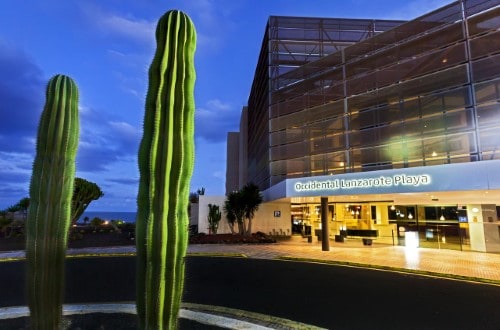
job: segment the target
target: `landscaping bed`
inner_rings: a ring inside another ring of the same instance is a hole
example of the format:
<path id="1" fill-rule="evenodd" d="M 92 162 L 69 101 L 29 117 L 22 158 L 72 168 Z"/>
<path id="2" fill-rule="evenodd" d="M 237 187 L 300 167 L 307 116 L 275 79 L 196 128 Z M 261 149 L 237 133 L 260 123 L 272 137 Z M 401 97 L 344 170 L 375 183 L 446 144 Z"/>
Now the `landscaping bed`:
<path id="1" fill-rule="evenodd" d="M 80 226 L 71 230 L 68 241 L 68 248 L 74 248 L 97 247 L 126 246 L 129 245 L 135 245 L 133 224 L 131 227 L 127 224 L 118 231 L 110 226 L 104 227 L 94 228 L 90 226 Z M 25 250 L 25 236 L 22 230 L 9 237 L 0 234 L 0 251 L 10 251 Z"/>
<path id="2" fill-rule="evenodd" d="M 191 236 L 189 242 L 191 244 L 253 244 L 272 243 L 276 243 L 275 239 L 260 232 L 258 232 L 248 236 L 236 234 L 219 234 L 207 235 L 202 233 Z"/>
<path id="3" fill-rule="evenodd" d="M 135 245 L 133 224 L 127 224 L 118 231 L 109 227 L 95 228 L 88 226 L 80 226 L 71 231 L 68 242 L 68 248 L 105 247 Z M 218 234 L 214 235 L 198 234 L 190 235 L 189 244 L 257 244 L 276 243 L 275 239 L 263 233 L 259 232 L 248 236 L 236 234 Z M 16 251 L 25 249 L 25 237 L 21 230 L 20 233 L 6 237 L 0 233 L 0 251 Z"/>

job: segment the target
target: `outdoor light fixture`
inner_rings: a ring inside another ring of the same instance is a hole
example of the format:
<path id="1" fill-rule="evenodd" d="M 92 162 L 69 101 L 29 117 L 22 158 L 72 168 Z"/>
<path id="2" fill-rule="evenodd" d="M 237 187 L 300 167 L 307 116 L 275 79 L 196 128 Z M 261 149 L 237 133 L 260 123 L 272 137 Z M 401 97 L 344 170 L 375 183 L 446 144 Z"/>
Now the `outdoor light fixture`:
<path id="1" fill-rule="evenodd" d="M 432 153 L 432 157 L 436 157 L 437 155 L 437 154 L 434 150 Z"/>
<path id="2" fill-rule="evenodd" d="M 473 214 L 474 213 L 478 213 L 479 211 L 479 209 L 475 207 L 473 208 L 472 209 Z"/>

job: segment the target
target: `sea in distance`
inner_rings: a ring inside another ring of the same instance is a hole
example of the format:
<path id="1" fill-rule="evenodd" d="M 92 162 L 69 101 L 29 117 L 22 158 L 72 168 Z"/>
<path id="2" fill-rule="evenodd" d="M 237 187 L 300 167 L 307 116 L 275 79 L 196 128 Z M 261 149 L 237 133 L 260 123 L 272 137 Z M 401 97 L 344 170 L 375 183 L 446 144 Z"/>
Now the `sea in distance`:
<path id="1" fill-rule="evenodd" d="M 116 212 L 96 211 L 92 211 L 90 212 L 84 212 L 81 216 L 78 221 L 79 223 L 83 223 L 85 217 L 88 217 L 90 222 L 93 218 L 97 217 L 103 220 L 121 220 L 125 222 L 131 223 L 135 223 L 136 217 L 136 212 Z"/>

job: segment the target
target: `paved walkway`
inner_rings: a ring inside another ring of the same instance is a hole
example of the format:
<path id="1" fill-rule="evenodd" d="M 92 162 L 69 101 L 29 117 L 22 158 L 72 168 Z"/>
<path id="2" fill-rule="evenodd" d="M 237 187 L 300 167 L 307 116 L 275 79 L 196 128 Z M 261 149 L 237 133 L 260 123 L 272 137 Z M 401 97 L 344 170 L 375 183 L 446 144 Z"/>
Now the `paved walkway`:
<path id="1" fill-rule="evenodd" d="M 216 245 L 212 244 L 196 245 L 189 245 L 188 254 L 225 254 L 230 255 L 239 254 L 251 258 L 271 259 L 288 257 L 302 259 L 358 264 L 379 267 L 397 268 L 418 271 L 437 273 L 447 275 L 456 275 L 473 279 L 485 279 L 495 282 L 500 285 L 500 254 L 427 248 L 408 249 L 404 247 L 380 244 L 375 243 L 371 246 L 363 246 L 360 241 L 353 241 L 342 243 L 331 242 L 329 251 L 322 251 L 321 243 L 308 243 L 300 237 L 274 244 L 254 245 Z M 68 250 L 69 255 L 109 253 L 135 253 L 135 246 L 100 248 L 72 249 Z M 24 251 L 0 253 L 0 259 L 24 257 Z"/>

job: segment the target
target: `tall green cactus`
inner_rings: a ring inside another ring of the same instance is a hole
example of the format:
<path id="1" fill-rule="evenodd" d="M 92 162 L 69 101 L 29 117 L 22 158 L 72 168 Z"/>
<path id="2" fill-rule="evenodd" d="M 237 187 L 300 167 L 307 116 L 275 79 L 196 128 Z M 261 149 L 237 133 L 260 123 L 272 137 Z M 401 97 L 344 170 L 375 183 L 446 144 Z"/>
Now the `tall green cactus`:
<path id="1" fill-rule="evenodd" d="M 143 137 L 139 149 L 139 165 L 140 177 L 136 226 L 137 264 L 137 309 L 140 329 L 172 329 L 176 327 L 184 283 L 184 258 L 187 250 L 188 236 L 188 211 L 189 188 L 194 162 L 194 88 L 195 79 L 194 56 L 196 44 L 196 33 L 193 23 L 187 15 L 177 10 L 169 11 L 159 19 L 156 32 L 157 48 L 154 58 L 149 70 L 149 85 L 146 100 Z"/>
<path id="2" fill-rule="evenodd" d="M 36 152 L 30 186 L 30 202 L 26 227 L 27 232 L 26 251 L 27 262 L 26 266 L 28 302 L 33 329 L 59 329 L 61 324 L 64 283 L 65 258 L 70 220 L 71 208 L 75 171 L 75 160 L 79 137 L 78 96 L 78 88 L 72 79 L 63 75 L 56 75 L 50 79 L 46 92 L 46 101 L 38 129 Z"/>

